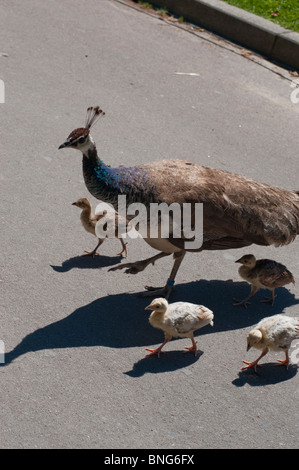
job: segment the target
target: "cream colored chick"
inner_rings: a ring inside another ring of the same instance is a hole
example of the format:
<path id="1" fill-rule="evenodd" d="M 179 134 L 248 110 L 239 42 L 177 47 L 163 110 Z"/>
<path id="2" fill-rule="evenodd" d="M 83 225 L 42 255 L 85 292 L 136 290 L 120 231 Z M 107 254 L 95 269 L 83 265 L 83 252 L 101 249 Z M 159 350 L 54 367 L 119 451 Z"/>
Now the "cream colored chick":
<path id="1" fill-rule="evenodd" d="M 192 346 L 185 348 L 197 355 L 197 343 L 194 339 L 194 331 L 195 331 L 209 324 L 213 326 L 213 320 L 214 316 L 212 311 L 204 306 L 186 302 L 176 302 L 168 305 L 168 301 L 165 298 L 157 298 L 152 301 L 150 305 L 145 308 L 145 310 L 153 310 L 153 312 L 150 316 L 149 321 L 153 327 L 163 330 L 165 335 L 165 341 L 156 349 L 145 349 L 151 352 L 146 356 L 150 356 L 156 354 L 159 356 L 164 345 L 174 337 L 185 337 L 190 338 L 192 342 Z"/>
<path id="2" fill-rule="evenodd" d="M 81 209 L 82 209 L 80 216 L 81 222 L 86 231 L 96 236 L 96 224 L 105 216 L 105 220 L 109 217 L 113 217 L 113 221 L 117 228 L 118 220 L 118 214 L 112 211 L 111 214 L 105 210 L 100 214 L 93 214 L 92 207 L 90 201 L 86 198 L 80 198 L 75 202 L 71 204 L 74 205 Z M 98 247 L 104 242 L 105 238 L 98 238 L 98 244 L 92 252 L 85 251 L 87 255 L 91 256 L 100 255 L 97 252 Z M 127 250 L 126 245 L 128 244 L 124 242 L 122 236 L 118 236 L 117 231 L 115 234 L 117 238 L 119 238 L 122 245 L 122 250 L 118 255 L 125 253 L 124 256 L 127 257 Z"/>
<path id="3" fill-rule="evenodd" d="M 263 302 L 270 302 L 272 306 L 273 306 L 276 295 L 274 294 L 275 288 L 284 286 L 290 283 L 295 283 L 292 273 L 283 265 L 272 260 L 264 259 L 256 260 L 255 256 L 251 254 L 243 256 L 235 262 L 243 264 L 238 271 L 242 278 L 251 284 L 251 292 L 246 298 L 241 301 L 237 301 L 234 305 L 243 305 L 247 308 L 248 301 L 260 288 L 271 290 L 272 296 L 268 299 L 261 300 Z"/>
<path id="4" fill-rule="evenodd" d="M 289 357 L 288 352 L 292 342 L 295 339 L 299 339 L 299 318 L 290 317 L 280 314 L 279 314 L 265 318 L 258 323 L 253 330 L 251 330 L 247 337 L 247 351 L 252 347 L 262 350 L 262 354 L 253 362 L 242 361 L 248 366 L 241 368 L 243 369 L 254 368 L 255 371 L 258 363 L 263 356 L 267 354 L 269 350 L 280 351 L 285 351 L 285 360 L 279 360 L 279 362 L 287 368 L 289 364 Z"/>

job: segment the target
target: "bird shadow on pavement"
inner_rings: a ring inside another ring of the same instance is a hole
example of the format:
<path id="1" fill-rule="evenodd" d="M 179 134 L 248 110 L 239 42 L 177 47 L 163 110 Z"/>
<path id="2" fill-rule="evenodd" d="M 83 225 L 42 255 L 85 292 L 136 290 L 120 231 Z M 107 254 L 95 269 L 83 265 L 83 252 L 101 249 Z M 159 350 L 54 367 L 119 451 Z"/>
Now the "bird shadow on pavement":
<path id="1" fill-rule="evenodd" d="M 155 373 L 153 374 L 169 372 L 188 367 L 196 362 L 200 358 L 203 352 L 198 349 L 196 357 L 193 353 L 186 351 L 182 350 L 178 350 L 166 351 L 162 352 L 159 358 L 156 356 L 146 357 L 146 355 L 141 359 L 135 363 L 130 371 L 124 372 L 125 375 L 136 378 L 140 377 L 147 373 Z M 188 341 L 187 337 L 184 341 Z"/>
<path id="2" fill-rule="evenodd" d="M 251 304 L 246 308 L 243 306 L 234 306 L 234 298 L 243 299 L 249 294 L 250 286 L 245 282 L 235 282 L 230 279 L 225 281 L 215 280 L 204 280 L 178 285 L 171 298 L 171 302 L 182 300 L 204 305 L 210 308 L 214 313 L 214 332 L 244 328 L 255 324 L 265 317 L 281 313 L 288 307 L 299 304 L 299 300 L 295 298 L 295 295 L 286 288 L 280 288 L 276 291 L 277 297 L 273 306 L 269 303 L 262 303 L 261 299 L 265 298 L 265 290 L 260 290 L 251 300 Z"/>
<path id="3" fill-rule="evenodd" d="M 259 386 L 272 385 L 286 381 L 291 379 L 297 374 L 298 366 L 297 364 L 290 364 L 287 370 L 284 366 L 272 363 L 261 363 L 256 372 L 252 369 L 242 370 L 239 372 L 238 377 L 231 383 L 237 387 L 241 387 L 247 384 L 254 387 Z"/>
<path id="4" fill-rule="evenodd" d="M 164 337 L 162 331 L 152 328 L 148 321 L 149 313 L 143 309 L 150 303 L 151 299 L 138 297 L 138 293 L 120 293 L 99 298 L 88 304 L 80 307 L 63 318 L 36 330 L 26 336 L 13 349 L 5 354 L 5 361 L 1 366 L 7 366 L 15 359 L 29 352 L 50 349 L 91 347 L 126 348 L 138 347 L 145 348 L 162 342 Z M 194 333 L 196 337 L 205 334 L 214 334 L 221 331 L 236 330 L 250 326 L 266 316 L 281 313 L 282 308 L 298 302 L 287 289 L 280 289 L 279 300 L 273 307 L 261 304 L 257 300 L 256 304 L 247 309 L 232 306 L 232 299 L 235 294 L 246 293 L 242 283 L 229 281 L 210 280 L 201 280 L 184 284 L 178 285 L 174 291 L 170 301 L 186 301 L 204 305 L 214 310 L 214 328 L 209 325 Z M 131 373 L 137 375 L 145 371 L 163 371 L 163 367 L 172 368 L 171 359 L 179 354 L 176 367 L 183 367 L 198 359 L 191 354 L 172 353 L 168 351 L 157 366 L 155 361 L 156 357 L 143 358 L 140 363 L 135 364 Z M 182 344 L 182 351 L 186 344 Z"/>
<path id="5" fill-rule="evenodd" d="M 57 272 L 62 273 L 67 272 L 74 268 L 81 269 L 97 269 L 114 265 L 118 263 L 123 259 L 122 255 L 112 256 L 107 256 L 103 255 L 97 256 L 92 257 L 92 256 L 79 255 L 79 256 L 72 257 L 62 262 L 61 266 L 54 265 L 50 265 L 53 270 Z"/>

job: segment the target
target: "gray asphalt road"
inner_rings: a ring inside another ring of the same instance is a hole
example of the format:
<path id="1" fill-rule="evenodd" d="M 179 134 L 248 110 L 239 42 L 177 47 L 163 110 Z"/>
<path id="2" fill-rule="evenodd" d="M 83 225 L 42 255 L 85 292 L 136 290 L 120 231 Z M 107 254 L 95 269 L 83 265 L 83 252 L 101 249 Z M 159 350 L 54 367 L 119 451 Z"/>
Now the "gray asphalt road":
<path id="1" fill-rule="evenodd" d="M 117 240 L 104 242 L 101 258 L 81 258 L 84 249 L 93 249 L 96 240 L 82 229 L 77 208 L 70 204 L 80 197 L 89 197 L 82 178 L 81 157 L 75 150 L 58 151 L 58 147 L 73 129 L 84 125 L 86 107 L 99 104 L 107 114 L 94 128 L 92 133 L 103 160 L 112 165 L 132 165 L 162 158 L 177 157 L 235 172 L 282 187 L 298 189 L 298 131 L 299 105 L 291 102 L 291 77 L 288 72 L 252 56 L 206 32 L 186 31 L 113 0 L 64 1 L 50 0 L 46 2 L 12 0 L 1 2 L 0 55 L 0 78 L 5 82 L 5 103 L 0 104 L 1 134 L 1 161 L 0 178 L 1 244 L 0 267 L 1 310 L 0 338 L 5 348 L 5 363 L 1 369 L 1 448 L 153 448 L 157 449 L 236 448 L 298 448 L 298 380 L 296 347 L 292 351 L 293 364 L 288 369 L 272 366 L 281 355 L 270 353 L 257 373 L 241 371 L 242 359 L 255 360 L 257 352 L 246 353 L 246 336 L 252 325 L 265 316 L 281 312 L 298 316 L 298 285 L 280 289 L 274 308 L 259 302 L 263 294 L 258 294 L 248 309 L 232 307 L 233 297 L 245 297 L 249 288 L 238 276 L 234 261 L 249 250 L 241 250 L 187 255 L 177 277 L 177 285 L 171 301 L 185 300 L 206 305 L 215 312 L 215 326 L 202 329 L 197 336 L 200 353 L 196 358 L 183 352 L 186 339 L 170 341 L 159 361 L 156 357 L 145 358 L 145 348 L 161 344 L 164 335 L 149 325 L 145 306 L 150 302 L 137 296 L 146 284 L 164 285 L 173 261 L 168 257 L 136 276 L 107 270 L 122 260 L 116 255 L 120 246 Z M 250 250 L 260 257 L 272 257 L 288 266 L 297 279 L 299 271 L 298 241 L 281 249 L 254 247 Z M 157 253 L 141 240 L 129 242 L 129 262 Z"/>

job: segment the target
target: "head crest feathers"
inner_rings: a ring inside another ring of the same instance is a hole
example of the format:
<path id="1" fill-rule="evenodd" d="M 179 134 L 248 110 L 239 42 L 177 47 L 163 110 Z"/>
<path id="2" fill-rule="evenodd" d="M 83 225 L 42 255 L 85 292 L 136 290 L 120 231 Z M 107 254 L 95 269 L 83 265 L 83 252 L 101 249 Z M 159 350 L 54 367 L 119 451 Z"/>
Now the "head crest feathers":
<path id="1" fill-rule="evenodd" d="M 85 126 L 86 129 L 90 129 L 97 121 L 99 118 L 105 116 L 105 112 L 99 108 L 99 106 L 95 107 L 89 107 L 87 110 L 87 112 Z"/>

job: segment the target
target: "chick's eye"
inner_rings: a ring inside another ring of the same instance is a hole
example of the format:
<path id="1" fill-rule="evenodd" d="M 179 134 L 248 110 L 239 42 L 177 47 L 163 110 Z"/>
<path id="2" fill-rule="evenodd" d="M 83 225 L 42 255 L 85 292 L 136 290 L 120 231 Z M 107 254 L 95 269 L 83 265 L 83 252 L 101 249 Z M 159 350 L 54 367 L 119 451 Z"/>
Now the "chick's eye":
<path id="1" fill-rule="evenodd" d="M 85 137 L 82 137 L 77 141 L 81 144 L 83 144 L 85 140 Z"/>

